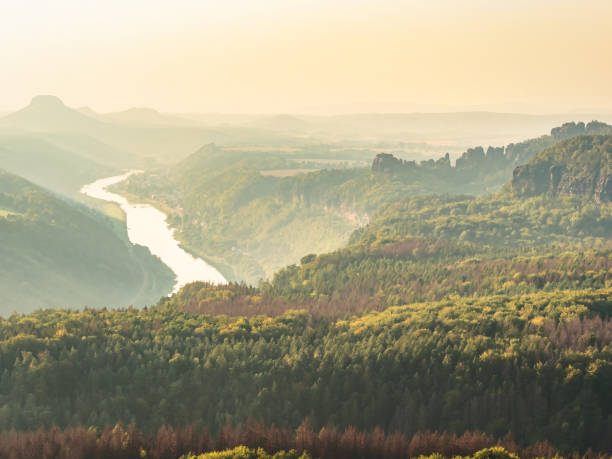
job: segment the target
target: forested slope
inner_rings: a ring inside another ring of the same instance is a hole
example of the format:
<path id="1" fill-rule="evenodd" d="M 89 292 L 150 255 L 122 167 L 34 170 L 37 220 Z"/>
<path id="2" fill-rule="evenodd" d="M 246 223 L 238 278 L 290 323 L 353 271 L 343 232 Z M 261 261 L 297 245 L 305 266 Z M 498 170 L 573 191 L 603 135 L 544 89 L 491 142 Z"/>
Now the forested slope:
<path id="1" fill-rule="evenodd" d="M 416 197 L 392 203 L 371 223 L 353 233 L 348 247 L 317 256 L 313 254 L 303 257 L 299 263 L 279 270 L 270 281 L 263 282 L 256 290 L 237 285 L 214 287 L 203 284 L 192 284 L 171 301 L 190 311 L 219 313 L 225 310 L 237 314 L 278 313 L 296 304 L 316 314 L 335 316 L 410 302 L 437 300 L 454 295 L 469 296 L 528 293 L 543 290 L 602 288 L 610 285 L 610 252 L 612 237 L 612 204 L 594 200 L 592 194 L 559 195 L 543 191 L 540 195 L 524 198 L 511 181 L 501 192 L 483 197 L 455 196 L 432 196 Z M 561 152 L 573 144 L 586 160 L 579 168 L 568 161 L 565 174 L 568 180 L 581 176 L 605 175 L 611 159 L 600 148 L 609 137 L 590 136 L 562 141 L 558 147 Z M 555 150 L 546 150 L 529 164 L 537 164 Z"/>
<path id="2" fill-rule="evenodd" d="M 130 177 L 129 181 L 116 187 L 136 201 L 144 199 L 162 207 L 169 215 L 169 222 L 178 229 L 177 236 L 188 249 L 210 261 L 230 280 L 243 279 L 255 284 L 260 278 L 269 276 L 280 267 L 293 262 L 309 251 L 327 252 L 345 244 L 358 222 L 345 218 L 338 209 L 326 209 L 322 206 L 308 206 L 290 193 L 289 185 L 299 181 L 299 176 L 282 178 L 262 175 L 259 170 L 291 168 L 291 162 L 276 154 L 228 151 L 213 145 L 207 145 L 170 170 Z M 320 172 L 314 173 L 311 187 L 325 190 L 362 172 L 351 170 L 334 173 Z"/>
<path id="3" fill-rule="evenodd" d="M 525 213 L 527 219 L 546 207 L 548 203 L 494 202 L 488 198 L 456 197 L 468 193 L 480 195 L 497 190 L 511 179 L 515 168 L 528 162 L 538 153 L 572 135 L 583 134 L 590 138 L 597 134 L 611 132 L 612 126 L 592 121 L 588 124 L 566 123 L 548 135 L 503 147 L 470 148 L 452 165 L 448 155 L 419 163 L 400 160 L 389 154 L 378 154 L 370 168 L 326 169 L 284 177 L 266 175 L 267 170 L 279 171 L 297 169 L 305 166 L 290 155 L 277 152 L 256 152 L 238 149 L 227 150 L 214 145 L 206 145 L 169 170 L 159 170 L 133 177 L 117 188 L 137 200 L 145 200 L 163 208 L 169 215 L 169 221 L 177 230 L 177 235 L 187 249 L 213 262 L 228 279 L 256 284 L 261 278 L 268 279 L 281 267 L 295 263 L 307 253 L 324 253 L 345 245 L 352 231 L 371 221 L 384 222 L 377 217 L 412 211 L 415 205 L 421 213 L 427 209 L 455 212 L 453 227 L 443 229 L 454 232 L 461 227 L 464 239 L 480 241 L 483 231 L 474 230 L 474 215 L 478 213 L 495 214 L 491 223 L 499 228 L 485 228 L 490 239 L 499 239 L 501 232 L 516 232 L 517 225 L 528 226 L 533 223 L 513 219 L 519 213 Z M 553 205 L 567 210 L 560 210 L 562 217 L 573 211 L 574 203 Z M 406 203 L 405 199 L 418 196 L 441 195 L 448 192 L 452 197 L 414 199 Z M 499 206 L 509 209 L 499 222 Z M 431 236 L 435 227 L 419 230 Z M 474 210 L 475 206 L 498 206 L 495 208 Z M 515 209 L 525 204 L 532 209 Z M 433 237 L 447 237 L 434 231 Z M 583 223 L 588 226 L 592 223 L 584 217 Z M 510 222 L 511 229 L 502 228 Z"/>
<path id="4" fill-rule="evenodd" d="M 0 170 L 0 288 L 3 292 L 0 301 L 0 313 L 6 315 L 14 311 L 25 312 L 42 307 L 71 306 L 75 307 L 94 306 L 141 305 L 154 302 L 171 290 L 174 276 L 170 270 L 144 248 L 131 245 L 113 231 L 107 218 L 72 202 L 60 199 L 19 177 Z"/>

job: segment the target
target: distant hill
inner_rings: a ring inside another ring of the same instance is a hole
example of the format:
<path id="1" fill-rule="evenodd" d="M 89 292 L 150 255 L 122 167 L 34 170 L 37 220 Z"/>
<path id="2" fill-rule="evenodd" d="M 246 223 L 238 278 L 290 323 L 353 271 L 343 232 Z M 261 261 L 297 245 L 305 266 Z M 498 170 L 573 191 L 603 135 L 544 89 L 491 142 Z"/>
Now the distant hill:
<path id="1" fill-rule="evenodd" d="M 105 115 L 99 114 L 88 108 L 77 110 L 68 107 L 57 97 L 44 95 L 34 97 L 28 106 L 0 119 L 0 133 L 19 131 L 37 135 L 52 133 L 56 136 L 72 136 L 89 137 L 113 150 L 110 157 L 102 157 L 98 160 L 106 165 L 110 161 L 114 161 L 114 165 L 121 168 L 150 167 L 156 164 L 168 164 L 182 159 L 204 144 L 212 142 L 234 144 L 280 143 L 286 146 L 292 142 L 287 136 L 260 129 L 250 127 L 228 126 L 221 128 L 204 127 L 193 121 L 182 117 L 161 114 L 151 109 L 137 108 Z"/>
<path id="2" fill-rule="evenodd" d="M 121 137 L 122 133 L 112 125 L 68 107 L 56 96 L 35 96 L 27 107 L 0 119 L 0 167 L 22 176 L 54 191 L 75 196 L 82 185 L 105 175 L 109 175 L 127 167 L 136 167 L 139 163 L 138 155 L 129 150 L 122 149 L 113 139 Z"/>
<path id="3" fill-rule="evenodd" d="M 14 311 L 25 312 L 44 307 L 122 306 L 151 304 L 172 289 L 174 275 L 160 260 L 152 256 L 145 248 L 131 245 L 114 232 L 108 219 L 73 202 L 59 199 L 24 179 L 0 170 L 0 280 L 0 288 L 3 293 L 0 302 L 0 314 L 6 315 Z"/>
<path id="4" fill-rule="evenodd" d="M 94 119 L 66 106 L 58 97 L 47 95 L 35 96 L 29 105 L 22 109 L 8 115 L 0 120 L 0 126 L 47 132 L 60 131 L 75 131 L 88 132 L 101 129 L 103 124 L 101 121 Z"/>
<path id="5" fill-rule="evenodd" d="M 163 114 L 152 108 L 140 107 L 134 107 L 121 111 L 105 113 L 99 113 L 88 107 L 81 107 L 76 110 L 87 116 L 104 122 L 144 127 L 167 126 L 172 126 L 193 127 L 203 124 L 191 119 L 173 115 Z"/>

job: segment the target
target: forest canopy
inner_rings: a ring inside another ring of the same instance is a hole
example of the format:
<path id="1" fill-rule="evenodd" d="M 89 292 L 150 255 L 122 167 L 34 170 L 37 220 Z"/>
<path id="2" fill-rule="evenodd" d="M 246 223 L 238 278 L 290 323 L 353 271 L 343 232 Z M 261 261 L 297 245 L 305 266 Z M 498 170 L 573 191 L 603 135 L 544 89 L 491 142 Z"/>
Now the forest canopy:
<path id="1" fill-rule="evenodd" d="M 379 156 L 375 170 L 348 168 L 282 177 L 260 173 L 260 168 L 290 168 L 287 158 L 254 154 L 249 157 L 208 145 L 166 173 L 167 185 L 153 175 L 142 175 L 121 188 L 166 206 L 187 247 L 231 252 L 221 263 L 238 263 L 252 279 L 266 270 L 275 274 L 257 284 L 236 281 L 219 285 L 196 281 L 149 307 L 116 309 L 47 309 L 0 318 L 0 431 L 0 446 L 27 456 L 29 445 L 75 445 L 103 455 L 120 443 L 119 450 L 148 457 L 241 457 L 412 457 L 437 453 L 475 457 L 536 457 L 575 453 L 593 456 L 612 451 L 612 245 L 612 205 L 607 197 L 611 166 L 610 135 L 599 135 L 600 125 L 565 125 L 551 135 L 498 150 L 470 149 L 453 168 L 446 160 L 416 165 Z M 10 177 L 0 182 L 4 225 L 67 227 L 61 216 L 80 211 Z M 309 238 L 343 227 L 346 246 L 318 254 L 305 243 L 290 254 L 296 261 L 273 271 L 273 253 L 264 266 L 251 265 L 243 240 L 256 252 L 269 250 L 248 239 L 262 218 L 270 225 L 257 235 L 280 252 L 305 221 Z M 468 189 L 476 183 L 493 183 L 506 174 L 505 185 L 490 195 L 443 194 L 437 184 Z M 340 209 L 358 220 L 346 227 Z"/>

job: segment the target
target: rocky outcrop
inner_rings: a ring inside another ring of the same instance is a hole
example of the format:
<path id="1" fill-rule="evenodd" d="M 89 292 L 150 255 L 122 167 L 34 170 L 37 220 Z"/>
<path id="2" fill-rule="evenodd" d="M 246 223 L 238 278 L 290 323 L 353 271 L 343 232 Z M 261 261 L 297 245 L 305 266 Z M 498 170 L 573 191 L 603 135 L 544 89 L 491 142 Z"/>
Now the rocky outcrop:
<path id="1" fill-rule="evenodd" d="M 432 159 L 424 160 L 417 165 L 416 161 L 412 160 L 404 160 L 397 158 L 393 155 L 388 153 L 380 153 L 374 158 L 371 169 L 374 172 L 391 172 L 404 171 L 408 169 L 413 169 L 419 167 L 426 168 L 447 169 L 451 169 L 451 164 L 450 157 L 448 153 L 436 160 Z"/>
<path id="2" fill-rule="evenodd" d="M 416 163 L 413 161 L 408 161 L 397 158 L 393 155 L 388 153 L 378 153 L 374 159 L 372 165 L 371 170 L 375 172 L 392 172 L 399 169 L 416 167 Z"/>
<path id="3" fill-rule="evenodd" d="M 513 171 L 512 188 L 515 195 L 528 197 L 544 194 L 574 196 L 600 203 L 612 202 L 612 135 L 597 135 L 580 135 L 563 140 L 551 147 L 540 152 L 530 163 L 518 167 Z M 562 126 L 569 131 L 585 127 L 580 123 L 576 124 Z M 590 130 L 597 129 L 607 126 L 600 123 L 589 123 Z"/>
<path id="4" fill-rule="evenodd" d="M 597 203 L 612 202 L 612 175 L 608 175 L 606 176 L 602 176 L 598 182 L 595 189 L 594 198 Z"/>
<path id="5" fill-rule="evenodd" d="M 483 148 L 479 146 L 480 147 L 470 148 L 459 157 L 456 161 L 456 169 L 477 169 L 481 167 L 484 163 L 486 156 Z"/>
<path id="6" fill-rule="evenodd" d="M 540 164 L 519 166 L 513 171 L 512 188 L 517 196 L 530 197 L 544 194 L 573 196 L 589 198 L 598 203 L 612 202 L 612 175 L 606 175 L 600 176 L 599 170 L 595 170 L 589 175 L 575 176 L 562 165 L 546 163 L 538 163 Z"/>
<path id="7" fill-rule="evenodd" d="M 519 196 L 529 197 L 543 194 L 550 190 L 551 176 L 552 172 L 549 164 L 543 164 L 531 165 L 527 164 L 514 169 L 512 183 L 512 188 L 515 194 Z"/>
<path id="8" fill-rule="evenodd" d="M 551 136 L 556 140 L 561 140 L 575 136 L 582 135 L 607 135 L 612 134 L 612 126 L 606 124 L 598 121 L 592 121 L 587 124 L 580 122 L 577 123 L 573 122 L 564 123 L 562 126 L 551 129 Z"/>

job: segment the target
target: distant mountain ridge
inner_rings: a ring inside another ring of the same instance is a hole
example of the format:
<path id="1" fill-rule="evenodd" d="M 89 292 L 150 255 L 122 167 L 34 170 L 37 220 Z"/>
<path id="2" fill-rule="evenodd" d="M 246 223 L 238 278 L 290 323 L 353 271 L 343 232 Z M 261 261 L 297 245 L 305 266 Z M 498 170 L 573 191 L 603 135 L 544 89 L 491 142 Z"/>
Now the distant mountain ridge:
<path id="1" fill-rule="evenodd" d="M 67 131 L 100 129 L 102 122 L 78 112 L 66 106 L 58 97 L 49 95 L 34 96 L 29 105 L 0 119 L 0 126 L 6 126 L 16 128 L 32 130 L 37 130 L 46 132 L 53 131 Z"/>
<path id="2" fill-rule="evenodd" d="M 135 108 L 120 112 L 105 114 L 98 114 L 89 108 L 73 109 L 67 106 L 56 96 L 42 95 L 34 97 L 29 105 L 15 112 L 0 118 L 0 140 L 4 135 L 25 134 L 31 135 L 80 136 L 87 136 L 115 151 L 112 155 L 116 166 L 123 168 L 135 168 L 150 167 L 153 163 L 166 164 L 178 161 L 205 144 L 210 142 L 227 143 L 259 143 L 264 139 L 268 142 L 282 141 L 291 144 L 290 138 L 281 134 L 243 126 L 228 126 L 221 129 L 204 126 L 197 122 L 183 117 L 162 114 L 152 109 L 144 108 Z"/>
<path id="3" fill-rule="evenodd" d="M 82 107 L 77 110 L 81 113 L 104 122 L 106 122 L 136 126 L 181 127 L 194 127 L 202 124 L 194 120 L 178 116 L 163 114 L 153 108 L 141 107 L 134 107 L 121 111 L 105 113 L 98 113 L 88 107 Z"/>

